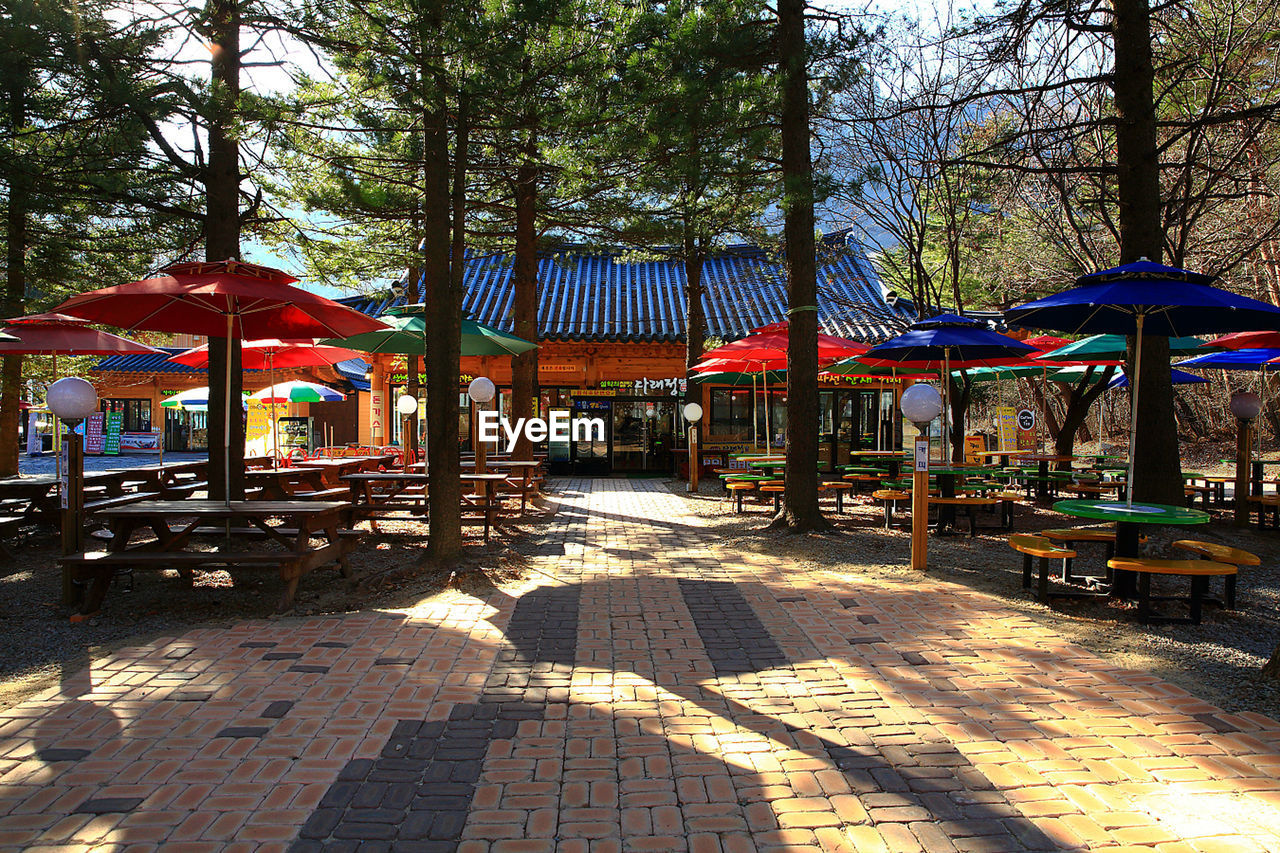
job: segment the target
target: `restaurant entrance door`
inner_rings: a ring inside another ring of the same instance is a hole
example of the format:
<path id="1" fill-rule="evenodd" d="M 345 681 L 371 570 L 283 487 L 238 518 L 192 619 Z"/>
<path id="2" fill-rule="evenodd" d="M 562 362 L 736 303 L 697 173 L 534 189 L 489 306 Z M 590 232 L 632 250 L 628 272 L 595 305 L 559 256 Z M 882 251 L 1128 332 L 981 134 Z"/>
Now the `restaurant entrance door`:
<path id="1" fill-rule="evenodd" d="M 604 435 L 583 435 L 570 438 L 570 470 L 576 474 L 597 475 L 609 473 L 613 401 L 609 399 L 591 398 L 573 399 L 570 416 L 575 420 L 580 417 L 597 418 L 602 419 L 604 426 Z"/>
<path id="2" fill-rule="evenodd" d="M 616 473 L 669 473 L 674 470 L 675 402 L 669 398 L 619 398 L 614 401 L 612 412 L 612 471 Z"/>
<path id="3" fill-rule="evenodd" d="M 820 392 L 820 469 L 831 472 L 851 463 L 852 453 L 861 450 L 889 449 L 882 446 L 886 436 L 884 421 L 887 414 L 892 424 L 892 392 L 887 392 L 889 409 L 885 410 L 885 393 L 878 390 L 838 390 Z M 887 437 L 892 438 L 891 425 Z"/>

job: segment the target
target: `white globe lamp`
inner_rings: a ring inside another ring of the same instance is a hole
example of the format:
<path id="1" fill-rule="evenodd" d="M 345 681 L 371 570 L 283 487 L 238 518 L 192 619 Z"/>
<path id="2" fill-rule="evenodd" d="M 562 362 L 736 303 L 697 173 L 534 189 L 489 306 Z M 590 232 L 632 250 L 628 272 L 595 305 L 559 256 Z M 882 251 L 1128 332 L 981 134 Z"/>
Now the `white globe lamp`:
<path id="1" fill-rule="evenodd" d="M 486 377 L 477 377 L 469 383 L 467 391 L 468 397 L 475 403 L 485 404 L 491 402 L 494 398 L 496 394 L 496 387 L 492 380 Z"/>
<path id="2" fill-rule="evenodd" d="M 1261 413 L 1263 406 L 1261 398 L 1253 392 L 1238 392 L 1232 395 L 1229 405 L 1230 410 L 1235 417 L 1242 420 L 1251 420 L 1255 418 Z"/>
<path id="3" fill-rule="evenodd" d="M 92 384 L 85 380 L 77 377 L 65 377 L 55 382 L 47 388 L 47 403 L 50 409 L 57 417 L 73 426 L 78 424 L 98 409 L 98 397 Z"/>
<path id="4" fill-rule="evenodd" d="M 418 409 L 418 401 L 416 397 L 408 394 L 402 394 L 397 401 L 397 411 L 403 416 L 408 416 L 416 413 Z"/>
<path id="5" fill-rule="evenodd" d="M 904 418 L 917 425 L 924 425 L 929 423 L 941 413 L 942 408 L 941 397 L 937 389 L 927 384 L 914 384 L 901 395 L 900 408 Z"/>
<path id="6" fill-rule="evenodd" d="M 683 408 L 683 413 L 686 420 L 691 423 L 697 423 L 703 417 L 703 410 L 700 404 L 696 403 L 688 403 Z"/>

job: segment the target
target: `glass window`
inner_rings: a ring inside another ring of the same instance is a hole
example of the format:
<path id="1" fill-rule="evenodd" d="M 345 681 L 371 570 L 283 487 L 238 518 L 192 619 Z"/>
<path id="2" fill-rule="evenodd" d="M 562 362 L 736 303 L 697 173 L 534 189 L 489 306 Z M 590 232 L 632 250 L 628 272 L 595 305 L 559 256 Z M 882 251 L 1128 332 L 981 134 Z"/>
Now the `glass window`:
<path id="1" fill-rule="evenodd" d="M 151 399 L 122 398 L 103 399 L 101 406 L 103 412 L 122 412 L 122 420 L 121 431 L 126 432 L 151 432 Z"/>
<path id="2" fill-rule="evenodd" d="M 720 440 L 750 441 L 752 428 L 751 389 L 715 388 L 710 391 L 711 414 L 710 427 L 710 436 Z"/>

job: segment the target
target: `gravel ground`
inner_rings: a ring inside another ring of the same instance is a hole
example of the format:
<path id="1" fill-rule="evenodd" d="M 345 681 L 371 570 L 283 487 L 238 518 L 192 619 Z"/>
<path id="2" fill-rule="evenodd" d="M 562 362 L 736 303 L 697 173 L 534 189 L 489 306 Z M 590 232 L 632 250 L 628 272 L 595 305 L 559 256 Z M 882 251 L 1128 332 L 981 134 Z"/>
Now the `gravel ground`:
<path id="1" fill-rule="evenodd" d="M 1108 599 L 1057 602 L 1051 607 L 1040 604 L 1021 585 L 1021 556 L 1007 547 L 1005 531 L 979 529 L 979 536 L 929 536 L 929 576 L 982 591 L 1117 665 L 1157 675 L 1229 711 L 1255 711 L 1280 720 L 1280 683 L 1261 678 L 1259 671 L 1280 641 L 1280 532 L 1234 527 L 1227 512 L 1215 509 L 1213 522 L 1189 530 L 1168 527 L 1150 531 L 1146 547 L 1151 556 L 1188 557 L 1167 547 L 1172 540 L 1189 537 L 1233 545 L 1260 555 L 1262 566 L 1241 570 L 1237 590 L 1237 612 L 1206 605 L 1202 625 L 1142 625 L 1131 606 Z M 669 481 L 669 488 L 696 503 L 698 511 L 710 517 L 715 531 L 731 548 L 786 556 L 840 579 L 874 578 L 884 582 L 914 583 L 919 575 L 909 568 L 909 529 L 884 530 L 881 507 L 865 498 L 845 502 L 845 515 L 836 516 L 829 501 L 823 502 L 836 526 L 832 534 L 793 535 L 765 528 L 772 515 L 772 504 L 747 504 L 744 514 L 736 514 L 716 481 L 702 483 L 699 495 L 688 495 L 685 482 Z M 1048 509 L 1019 506 L 1014 531 L 1035 531 L 1056 526 L 1088 526 L 1085 520 L 1065 517 Z M 1101 546 L 1084 544 L 1076 571 L 1101 574 L 1103 563 Z M 1187 595 L 1187 579 L 1156 579 L 1152 591 Z M 1201 449 L 1200 467 L 1183 466 L 1204 473 L 1221 450 L 1208 447 Z M 1221 595 L 1220 581 L 1214 580 L 1210 592 Z M 994 518 L 979 516 L 979 524 L 994 525 Z"/>
<path id="2" fill-rule="evenodd" d="M 91 659 L 113 649 L 204 626 L 227 626 L 247 619 L 271 618 L 283 584 L 275 570 L 256 570 L 233 575 L 225 571 L 196 572 L 193 585 L 185 584 L 174 571 L 135 573 L 131 590 L 118 577 L 106 598 L 101 614 L 83 623 L 71 623 L 72 610 L 60 604 L 61 578 L 56 566 L 59 544 L 55 533 L 35 531 L 20 540 L 3 543 L 9 552 L 0 551 L 0 703 L 5 708 L 86 668 Z M 408 520 L 380 520 L 381 534 L 368 534 L 351 556 L 354 579 L 350 585 L 331 567 L 323 567 L 301 578 L 293 616 L 372 609 L 405 609 L 449 588 L 471 590 L 519 577 L 528 541 L 554 514 L 556 503 L 548 500 L 496 528 L 488 545 L 482 542 L 482 528 L 468 525 L 463 556 L 456 564 L 444 568 L 422 564 L 428 533 L 425 523 Z"/>

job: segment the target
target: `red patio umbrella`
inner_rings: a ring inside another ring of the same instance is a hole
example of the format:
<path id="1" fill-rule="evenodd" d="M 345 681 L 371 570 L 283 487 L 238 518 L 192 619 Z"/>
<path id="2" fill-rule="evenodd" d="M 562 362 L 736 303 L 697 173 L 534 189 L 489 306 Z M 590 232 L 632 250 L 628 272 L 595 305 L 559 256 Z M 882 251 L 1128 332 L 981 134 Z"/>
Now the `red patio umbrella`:
<path id="1" fill-rule="evenodd" d="M 709 370 L 748 372 L 787 368 L 789 345 L 789 322 L 784 320 L 755 329 L 749 336 L 703 353 L 703 360 L 693 368 L 700 372 Z M 870 346 L 861 343 L 819 333 L 817 337 L 819 365 L 828 364 L 866 352 Z M 765 397 L 766 432 L 769 432 L 769 418 L 768 387 L 766 383 Z"/>
<path id="2" fill-rule="evenodd" d="M 274 368 L 279 367 L 295 367 L 331 365 L 344 361 L 361 357 L 361 353 L 341 347 L 317 344 L 311 339 L 284 340 L 272 338 L 242 342 L 242 369 L 267 369 L 270 373 L 269 384 L 274 385 Z M 167 360 L 187 366 L 201 368 L 207 367 L 209 362 L 208 344 L 172 356 Z M 272 422 L 273 468 L 278 461 L 278 443 L 276 425 L 276 402 L 273 397 L 270 401 Z"/>
<path id="3" fill-rule="evenodd" d="M 764 328 L 770 330 L 752 334 L 746 337 L 704 353 L 703 359 L 717 358 L 740 359 L 751 361 L 765 361 L 780 357 L 786 359 L 789 345 L 789 330 L 783 327 L 782 322 Z M 831 362 L 864 353 L 869 349 L 868 345 L 824 334 L 818 334 L 818 362 Z"/>
<path id="4" fill-rule="evenodd" d="M 328 365 L 363 357 L 362 353 L 341 347 L 317 344 L 311 339 L 284 340 L 269 338 L 258 340 L 247 340 L 242 343 L 242 368 L 247 369 L 266 369 Z M 203 368 L 208 366 L 208 344 L 172 356 L 167 360 L 191 367 Z"/>
<path id="5" fill-rule="evenodd" d="M 154 348 L 113 334 L 89 328 L 90 321 L 59 313 L 50 312 L 3 319 L 4 328 L 0 332 L 0 355 L 48 355 L 52 357 L 52 368 L 55 381 L 58 377 L 57 358 L 59 354 L 82 356 L 132 354 L 158 352 Z M 61 475 L 61 455 L 57 461 L 58 474 Z"/>
<path id="6" fill-rule="evenodd" d="M 117 327 L 203 335 L 228 339 L 229 350 L 226 369 L 226 389 L 229 396 L 231 363 L 240 340 L 275 337 L 291 338 L 344 337 L 382 329 L 384 325 L 371 317 L 316 294 L 290 286 L 297 278 L 269 267 L 231 260 L 174 264 L 162 270 L 165 275 L 79 294 L 58 306 L 58 311 Z M 230 500 L 229 440 L 231 404 L 228 398 L 224 403 L 224 490 Z"/>
<path id="7" fill-rule="evenodd" d="M 1266 330 L 1268 331 L 1252 331 L 1231 333 L 1206 342 L 1203 347 L 1216 347 L 1229 350 L 1280 348 L 1280 332 Z"/>

